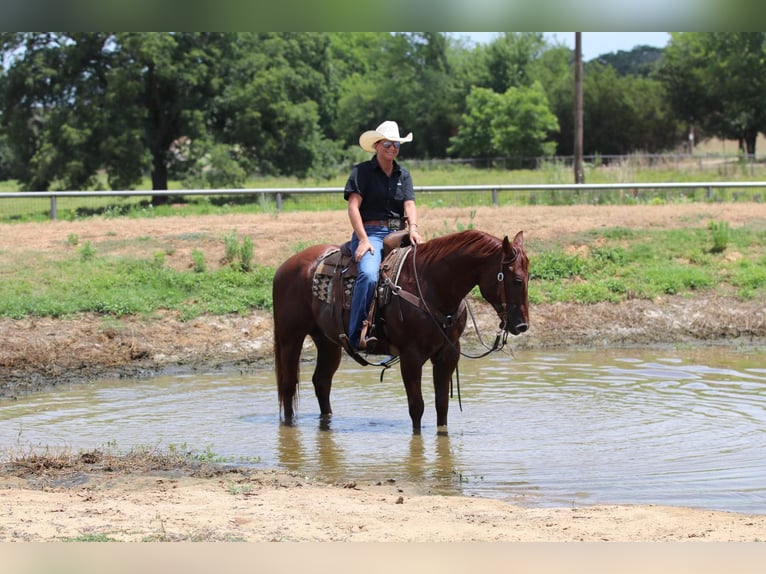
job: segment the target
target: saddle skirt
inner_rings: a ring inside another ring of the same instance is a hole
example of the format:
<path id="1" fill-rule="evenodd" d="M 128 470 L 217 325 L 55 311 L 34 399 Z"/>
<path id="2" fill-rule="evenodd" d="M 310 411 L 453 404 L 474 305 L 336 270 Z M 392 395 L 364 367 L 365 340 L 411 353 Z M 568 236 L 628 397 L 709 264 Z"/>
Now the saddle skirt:
<path id="1" fill-rule="evenodd" d="M 312 293 L 315 298 L 327 304 L 336 305 L 345 310 L 350 309 L 354 286 L 358 275 L 357 265 L 353 258 L 350 248 L 350 241 L 337 248 L 330 248 L 319 257 L 312 283 Z M 378 311 L 390 299 L 391 278 L 397 278 L 402 264 L 410 250 L 407 230 L 390 233 L 384 240 L 383 260 L 381 264 L 377 291 Z"/>

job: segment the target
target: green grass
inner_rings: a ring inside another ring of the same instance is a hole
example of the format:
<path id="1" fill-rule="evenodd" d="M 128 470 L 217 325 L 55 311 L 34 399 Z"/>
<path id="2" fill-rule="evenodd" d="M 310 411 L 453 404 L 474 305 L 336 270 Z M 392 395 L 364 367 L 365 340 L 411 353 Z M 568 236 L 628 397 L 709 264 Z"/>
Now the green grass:
<path id="1" fill-rule="evenodd" d="M 97 253 L 86 258 L 77 253 L 62 261 L 52 261 L 40 266 L 40 260 L 0 263 L 0 277 L 14 279 L 0 281 L 0 316 L 19 318 L 30 316 L 66 317 L 85 312 L 95 312 L 106 316 L 147 315 L 161 309 L 178 311 L 183 319 L 191 319 L 201 314 L 223 315 L 232 313 L 245 314 L 254 309 L 271 309 L 271 284 L 274 270 L 266 267 L 254 267 L 249 273 L 229 266 L 210 271 L 194 268 L 187 271 L 180 271 L 161 266 L 155 258 L 147 260 L 124 257 L 99 256 Z"/>
<path id="2" fill-rule="evenodd" d="M 747 299 L 766 297 L 766 230 L 741 227 L 728 230 L 726 251 L 715 251 L 714 231 L 703 225 L 697 227 L 668 230 L 631 230 L 621 227 L 607 228 L 543 243 L 530 240 L 526 247 L 531 260 L 529 296 L 532 303 L 577 302 L 583 304 L 654 298 L 666 295 L 690 295 L 713 290 Z M 44 253 L 0 260 L 0 316 L 12 318 L 35 316 L 66 317 L 89 311 L 115 320 L 127 315 L 150 316 L 160 310 L 176 311 L 183 320 L 203 315 L 247 314 L 255 309 L 271 311 L 273 268 L 251 264 L 245 265 L 238 259 L 227 265 L 213 270 L 199 260 L 183 271 L 166 267 L 162 253 L 146 258 L 117 255 L 95 249 L 87 242 L 72 247 L 65 260 L 46 260 Z M 237 245 L 231 248 L 232 257 L 251 259 L 250 247 L 244 240 L 242 246 L 233 236 L 222 240 Z"/>
<path id="3" fill-rule="evenodd" d="M 62 542 L 117 542 L 118 540 L 112 537 L 107 534 L 88 533 L 73 537 L 67 537 L 62 539 Z"/>
<path id="4" fill-rule="evenodd" d="M 747 299 L 766 296 L 766 231 L 749 229 L 744 227 L 729 231 L 728 248 L 738 255 L 730 259 L 715 248 L 716 238 L 708 227 L 668 230 L 629 231 L 622 228 L 603 229 L 573 239 L 572 245 L 585 247 L 574 251 L 565 248 L 569 242 L 537 246 L 533 243 L 527 246 L 530 257 L 530 300 L 535 303 L 568 301 L 582 303 L 617 302 L 629 299 L 652 299 L 666 295 L 689 295 L 713 289 Z"/>

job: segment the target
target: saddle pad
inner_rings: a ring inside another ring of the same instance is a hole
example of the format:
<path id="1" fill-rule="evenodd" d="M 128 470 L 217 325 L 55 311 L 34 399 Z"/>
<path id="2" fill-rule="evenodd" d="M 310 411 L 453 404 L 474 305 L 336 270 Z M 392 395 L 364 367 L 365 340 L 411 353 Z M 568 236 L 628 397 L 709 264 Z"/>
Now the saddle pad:
<path id="1" fill-rule="evenodd" d="M 320 260 L 314 273 L 312 284 L 312 294 L 319 300 L 329 304 L 334 302 L 337 281 L 342 281 L 342 303 L 345 308 L 350 308 L 352 293 L 357 274 L 356 265 L 351 265 L 350 257 L 345 255 L 338 249 L 331 249 L 320 256 Z"/>

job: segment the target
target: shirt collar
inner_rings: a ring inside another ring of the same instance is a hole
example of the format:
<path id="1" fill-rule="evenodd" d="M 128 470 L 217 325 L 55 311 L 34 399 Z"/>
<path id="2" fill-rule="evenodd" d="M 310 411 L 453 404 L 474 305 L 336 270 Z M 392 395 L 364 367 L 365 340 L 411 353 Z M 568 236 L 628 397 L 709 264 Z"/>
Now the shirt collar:
<path id="1" fill-rule="evenodd" d="M 381 168 L 377 159 L 377 156 L 372 156 L 371 160 L 375 169 L 380 169 L 382 172 L 382 168 Z M 394 160 L 393 163 L 393 169 L 392 173 L 398 173 L 400 172 L 400 168 L 396 160 Z"/>

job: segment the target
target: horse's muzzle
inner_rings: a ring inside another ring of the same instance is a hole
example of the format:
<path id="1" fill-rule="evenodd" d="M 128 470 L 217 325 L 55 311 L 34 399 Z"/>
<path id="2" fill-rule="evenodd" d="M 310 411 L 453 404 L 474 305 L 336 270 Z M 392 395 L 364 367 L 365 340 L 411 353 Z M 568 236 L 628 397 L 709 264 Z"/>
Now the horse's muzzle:
<path id="1" fill-rule="evenodd" d="M 528 329 L 528 324 L 524 322 L 520 323 L 515 325 L 516 326 L 511 326 L 508 330 L 510 333 L 514 335 L 518 335 L 527 331 Z"/>

